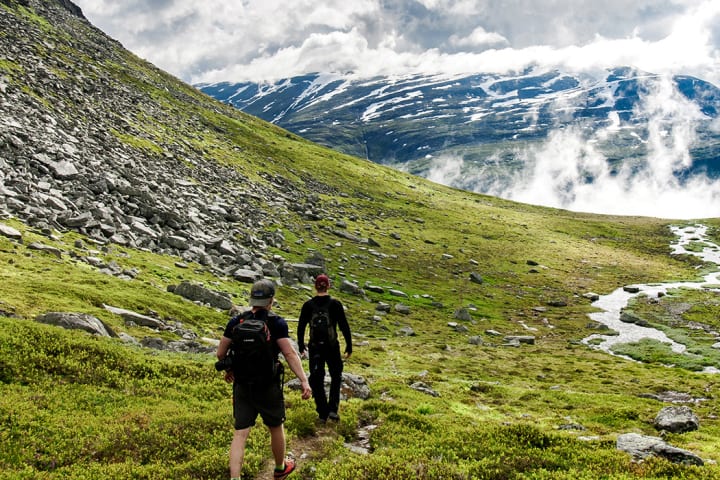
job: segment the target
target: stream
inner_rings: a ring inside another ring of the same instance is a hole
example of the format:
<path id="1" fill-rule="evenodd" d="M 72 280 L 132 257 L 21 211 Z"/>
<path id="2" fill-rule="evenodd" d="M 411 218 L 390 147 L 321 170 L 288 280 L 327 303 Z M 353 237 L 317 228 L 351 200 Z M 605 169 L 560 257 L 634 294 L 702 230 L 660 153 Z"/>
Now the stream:
<path id="1" fill-rule="evenodd" d="M 685 351 L 686 346 L 674 341 L 657 329 L 620 321 L 622 309 L 626 307 L 630 299 L 642 294 L 652 297 L 656 297 L 660 294 L 666 294 L 668 290 L 679 288 L 690 288 L 694 289 L 709 288 L 716 288 L 720 282 L 720 247 L 706 239 L 707 227 L 702 224 L 688 227 L 672 227 L 672 231 L 678 238 L 677 242 L 670 245 L 672 249 L 671 254 L 688 254 L 697 256 L 708 262 L 713 263 L 718 266 L 719 271 L 707 274 L 701 282 L 656 283 L 652 284 L 634 284 L 619 288 L 608 295 L 602 296 L 591 305 L 603 310 L 589 314 L 590 319 L 605 325 L 618 334 L 610 335 L 594 334 L 582 340 L 582 343 L 613 355 L 630 358 L 613 353 L 611 349 L 613 345 L 636 342 L 642 339 L 650 339 L 669 344 L 674 352 L 681 353 Z M 702 242 L 706 245 L 701 252 L 689 251 L 685 247 L 692 242 Z M 717 369 L 707 369 L 706 372 L 719 373 Z"/>

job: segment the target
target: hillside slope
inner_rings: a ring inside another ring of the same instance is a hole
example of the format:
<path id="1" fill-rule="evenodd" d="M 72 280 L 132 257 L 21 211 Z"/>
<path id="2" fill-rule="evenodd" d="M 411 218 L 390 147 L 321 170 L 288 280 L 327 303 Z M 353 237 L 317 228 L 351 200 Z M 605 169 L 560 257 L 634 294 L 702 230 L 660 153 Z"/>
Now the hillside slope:
<path id="1" fill-rule="evenodd" d="M 448 188 L 363 160 L 334 152 L 220 103 L 132 55 L 87 22 L 69 1 L 1 0 L 0 11 L 0 147 L 0 314 L 0 444 L 0 478 L 224 478 L 230 428 L 229 389 L 213 372 L 211 350 L 227 317 L 227 310 L 171 293 L 182 282 L 200 284 L 239 305 L 245 302 L 248 282 L 263 275 L 279 282 L 277 312 L 293 321 L 310 293 L 307 262 L 323 263 L 348 311 L 357 347 L 345 370 L 368 380 L 372 398 L 343 402 L 343 421 L 333 431 L 319 431 L 313 422 L 312 406 L 288 390 L 290 442 L 320 434 L 329 438 L 303 459 L 300 478 L 395 478 L 409 473 L 420 478 L 652 478 L 681 472 L 689 478 L 712 478 L 716 467 L 681 467 L 660 459 L 638 466 L 614 448 L 614 436 L 625 431 L 653 432 L 649 421 L 659 407 L 658 401 L 639 394 L 680 388 L 696 397 L 713 398 L 713 379 L 696 373 L 610 357 L 578 343 L 597 327 L 589 324 L 587 292 L 607 293 L 627 283 L 695 278 L 698 261 L 669 255 L 669 222 L 656 219 L 595 216 L 524 205 Z M 92 314 L 119 337 L 99 338 L 34 322 L 38 315 L 56 311 Z M 698 404 L 704 429 L 672 440 L 713 461 L 720 457 L 712 439 L 717 430 L 713 400 Z M 247 474 L 260 471 L 268 448 L 259 428 L 250 443 Z M 371 425 L 370 456 L 359 456 L 343 446 Z M 501 346 L 503 336 L 526 334 L 531 327 L 536 344 L 515 348 Z M 555 429 L 570 422 L 588 430 L 589 442 Z M 160 322 L 149 326 L 121 317 L 116 309 L 130 310 Z M 409 388 L 418 381 L 430 386 L 438 397 Z M 464 307 L 472 320 L 457 320 L 453 314 Z M 167 353 L 179 344 L 195 353 Z M 389 313 L 375 310 L 380 302 L 391 306 Z M 447 322 L 460 322 L 464 329 L 450 329 Z M 471 337 L 482 337 L 481 345 L 468 343 Z"/>

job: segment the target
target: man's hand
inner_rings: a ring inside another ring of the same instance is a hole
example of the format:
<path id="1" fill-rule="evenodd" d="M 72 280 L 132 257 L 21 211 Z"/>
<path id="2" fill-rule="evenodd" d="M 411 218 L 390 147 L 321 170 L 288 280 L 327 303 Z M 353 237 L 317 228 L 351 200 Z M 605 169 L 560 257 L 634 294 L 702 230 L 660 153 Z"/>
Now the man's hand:
<path id="1" fill-rule="evenodd" d="M 224 380 L 229 383 L 232 383 L 234 380 L 234 375 L 232 371 L 233 370 L 228 369 L 227 371 L 226 369 L 224 376 Z"/>
<path id="2" fill-rule="evenodd" d="M 308 382 L 306 381 L 301 383 L 302 391 L 302 399 L 305 400 L 309 399 L 312 395 L 312 391 L 310 386 Z"/>

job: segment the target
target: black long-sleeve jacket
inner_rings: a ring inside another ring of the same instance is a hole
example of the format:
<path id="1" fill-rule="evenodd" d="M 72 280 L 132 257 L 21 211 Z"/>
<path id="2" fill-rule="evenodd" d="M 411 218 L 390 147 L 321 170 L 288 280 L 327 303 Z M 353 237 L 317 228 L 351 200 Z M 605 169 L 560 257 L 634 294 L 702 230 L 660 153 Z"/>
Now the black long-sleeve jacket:
<path id="1" fill-rule="evenodd" d="M 345 354 L 352 354 L 352 342 L 350 328 L 345 313 L 344 309 L 340 301 L 328 295 L 318 295 L 309 300 L 304 303 L 300 314 L 297 335 L 298 347 L 302 353 L 305 349 L 305 330 L 311 319 L 315 306 L 328 309 L 330 320 L 334 328 L 339 328 L 345 340 Z"/>

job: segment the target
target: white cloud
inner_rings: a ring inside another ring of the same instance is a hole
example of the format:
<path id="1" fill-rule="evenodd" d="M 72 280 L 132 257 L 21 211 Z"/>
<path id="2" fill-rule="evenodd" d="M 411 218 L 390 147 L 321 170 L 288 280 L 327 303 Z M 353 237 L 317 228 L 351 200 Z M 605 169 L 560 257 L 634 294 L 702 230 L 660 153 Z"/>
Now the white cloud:
<path id="1" fill-rule="evenodd" d="M 187 81 L 238 80 L 272 80 L 313 71 L 353 70 L 363 75 L 425 71 L 429 73 L 468 71 L 503 71 L 520 69 L 531 63 L 554 64 L 580 69 L 625 64 L 655 72 L 682 71 L 717 83 L 720 75 L 719 33 L 715 25 L 720 24 L 720 2 L 713 0 L 516 0 L 396 0 L 392 2 L 377 0 L 297 0 L 290 3 L 277 0 L 246 0 L 239 2 L 180 0 L 77 0 L 87 17 L 134 52 Z"/>
<path id="2" fill-rule="evenodd" d="M 496 46 L 498 45 L 503 46 L 509 44 L 506 38 L 495 32 L 488 32 L 482 27 L 476 27 L 467 37 L 462 37 L 452 34 L 449 39 L 450 43 L 453 45 L 461 47 L 473 47 Z"/>

